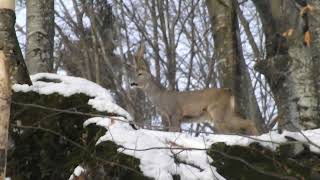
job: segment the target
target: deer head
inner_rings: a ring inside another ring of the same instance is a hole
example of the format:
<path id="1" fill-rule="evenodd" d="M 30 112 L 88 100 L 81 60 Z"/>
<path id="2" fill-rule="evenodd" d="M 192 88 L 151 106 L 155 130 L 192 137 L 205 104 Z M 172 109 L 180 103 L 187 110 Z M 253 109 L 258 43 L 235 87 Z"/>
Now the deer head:
<path id="1" fill-rule="evenodd" d="M 132 87 L 143 89 L 146 89 L 149 83 L 153 81 L 153 78 L 146 63 L 145 62 L 143 56 L 144 58 L 144 46 L 142 42 L 135 56 L 134 57 L 134 62 L 133 71 L 135 72 L 134 74 L 133 81 L 131 84 Z"/>

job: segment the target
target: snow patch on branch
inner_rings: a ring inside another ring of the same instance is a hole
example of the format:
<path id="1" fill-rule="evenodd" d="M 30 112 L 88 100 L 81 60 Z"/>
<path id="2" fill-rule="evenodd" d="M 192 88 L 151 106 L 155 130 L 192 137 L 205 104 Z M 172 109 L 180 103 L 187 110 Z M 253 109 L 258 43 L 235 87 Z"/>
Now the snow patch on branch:
<path id="1" fill-rule="evenodd" d="M 73 180 L 77 179 L 77 178 L 85 173 L 85 169 L 81 166 L 79 166 L 81 165 L 77 166 L 74 170 L 73 174 L 69 177 L 69 180 Z"/>
<path id="2" fill-rule="evenodd" d="M 86 127 L 91 124 L 95 124 L 99 126 L 106 127 L 107 129 L 108 125 L 109 127 L 111 123 L 111 119 L 109 118 L 93 117 L 95 118 L 91 118 L 87 120 L 83 123 L 83 126 Z"/>

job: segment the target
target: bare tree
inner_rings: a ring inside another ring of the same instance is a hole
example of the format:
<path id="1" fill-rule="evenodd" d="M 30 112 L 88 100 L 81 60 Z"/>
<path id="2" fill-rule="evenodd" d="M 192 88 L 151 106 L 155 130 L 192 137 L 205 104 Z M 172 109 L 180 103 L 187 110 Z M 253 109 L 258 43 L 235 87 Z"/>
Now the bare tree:
<path id="1" fill-rule="evenodd" d="M 142 125 L 145 119 L 151 120 L 146 125 L 157 124 L 158 118 L 153 108 L 142 92 L 130 89 L 130 79 L 132 75 L 127 68 L 127 64 L 132 64 L 132 52 L 136 50 L 138 45 L 142 40 L 146 42 L 146 55 L 147 63 L 158 84 L 165 88 L 178 91 L 200 89 L 211 87 L 230 87 L 238 98 L 238 111 L 248 118 L 256 120 L 256 124 L 263 130 L 264 122 L 274 124 L 269 121 L 275 115 L 277 109 L 272 102 L 275 98 L 280 117 L 283 115 L 279 95 L 271 77 L 282 79 L 280 75 L 264 76 L 254 70 L 253 65 L 257 63 L 257 69 L 264 74 L 265 60 L 273 49 L 271 45 L 274 39 L 272 33 L 280 35 L 290 28 L 281 28 L 287 30 L 272 31 L 272 20 L 263 20 L 260 8 L 267 12 L 274 8 L 264 7 L 263 2 L 247 1 L 239 2 L 232 0 L 228 1 L 195 1 L 191 0 L 161 1 L 156 0 L 146 1 L 112 1 L 112 8 L 104 1 L 97 0 L 89 2 L 73 0 L 71 4 L 66 4 L 61 0 L 57 6 L 61 9 L 56 12 L 57 19 L 56 23 L 57 37 L 56 64 L 55 71 L 59 68 L 66 70 L 70 74 L 81 76 L 96 82 L 113 91 L 116 95 L 121 105 L 128 109 Z M 209 2 L 216 2 L 215 11 L 210 11 Z M 309 11 L 310 8 L 305 8 L 304 13 L 316 15 L 316 11 Z M 295 4 L 296 12 L 300 13 L 299 5 Z M 298 16 L 302 24 L 305 17 Z M 265 27 L 271 22 L 270 29 Z"/>
<path id="2" fill-rule="evenodd" d="M 151 72 L 155 74 L 156 81 L 164 88 L 177 90 L 201 89 L 205 87 L 216 87 L 215 74 L 214 66 L 215 62 L 214 56 L 212 51 L 213 47 L 212 37 L 210 32 L 209 19 L 207 15 L 206 9 L 202 1 L 167 1 L 163 2 L 152 0 L 154 1 L 144 1 L 140 2 L 134 1 L 128 1 L 114 2 L 116 9 L 119 9 L 118 13 L 121 18 L 118 23 L 120 28 L 119 32 L 123 38 L 120 45 L 123 59 L 129 63 L 132 56 L 132 51 L 137 48 L 137 44 L 142 40 L 146 41 L 146 54 Z M 137 32 L 140 36 L 129 36 Z"/>

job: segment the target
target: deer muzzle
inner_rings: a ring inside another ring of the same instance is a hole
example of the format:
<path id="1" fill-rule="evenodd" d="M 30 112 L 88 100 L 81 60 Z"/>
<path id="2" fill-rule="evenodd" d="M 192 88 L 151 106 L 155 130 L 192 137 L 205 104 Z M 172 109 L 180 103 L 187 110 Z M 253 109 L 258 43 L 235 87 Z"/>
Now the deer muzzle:
<path id="1" fill-rule="evenodd" d="M 130 83 L 131 87 L 135 87 L 139 85 L 136 83 L 131 83 L 131 85 Z"/>

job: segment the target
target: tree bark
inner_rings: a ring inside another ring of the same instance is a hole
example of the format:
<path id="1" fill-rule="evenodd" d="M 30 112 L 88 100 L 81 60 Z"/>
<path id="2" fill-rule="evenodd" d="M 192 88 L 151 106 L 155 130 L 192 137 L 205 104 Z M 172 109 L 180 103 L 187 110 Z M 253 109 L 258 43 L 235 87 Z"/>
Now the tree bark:
<path id="1" fill-rule="evenodd" d="M 270 86 L 278 108 L 280 118 L 279 125 L 283 128 L 294 131 L 301 129 L 310 129 L 320 127 L 319 100 L 319 82 L 320 54 L 318 50 L 320 46 L 320 25 L 318 21 L 320 17 L 318 10 L 316 10 L 314 12 L 308 11 L 302 16 L 300 11 L 304 8 L 295 1 L 287 0 L 280 1 L 254 0 L 254 2 L 261 18 L 266 39 L 267 56 L 266 59 L 256 64 L 256 69 L 263 74 L 264 74 Z M 313 40 L 310 47 L 304 42 L 304 36 L 308 31 L 312 34 Z M 319 10 L 320 5 L 317 0 L 307 1 Z M 283 35 L 291 28 L 293 31 L 292 35 L 288 36 Z"/>
<path id="2" fill-rule="evenodd" d="M 169 7 L 168 1 L 163 1 L 157 0 L 157 9 L 159 13 L 160 29 L 162 33 L 162 37 L 165 45 L 165 51 L 167 59 L 167 71 L 166 76 L 168 80 L 168 89 L 171 90 L 176 90 L 176 71 L 177 69 L 176 64 L 177 66 L 176 58 L 176 54 L 175 33 L 175 28 L 174 22 L 170 21 L 175 18 L 170 17 L 169 12 Z"/>
<path id="3" fill-rule="evenodd" d="M 53 59 L 54 37 L 54 0 L 42 1 L 44 0 L 26 0 L 27 16 L 27 43 L 26 58 L 26 62 L 31 74 L 34 74 L 40 72 L 53 72 Z"/>
<path id="4" fill-rule="evenodd" d="M 7 59 L 5 54 L 7 49 L 2 45 L 5 43 L 1 43 L 0 50 L 0 111 L 1 109 L 0 118 L 0 179 L 5 179 L 6 175 L 7 154 L 8 134 L 10 114 L 11 94 L 11 85 L 10 78 L 11 80 L 9 69 L 9 60 L 13 59 Z M 5 28 L 10 29 L 10 25 L 14 24 L 14 19 L 8 19 L 9 23 L 6 19 L 2 19 L 4 14 L 10 12 L 14 14 L 15 4 L 15 0 L 6 0 L 8 1 L 1 0 L 0 3 L 0 41 L 5 42 L 8 40 L 4 38 Z"/>
<path id="5" fill-rule="evenodd" d="M 11 93 L 11 86 L 9 69 L 9 65 L 8 60 L 5 56 L 4 52 L 0 49 L 0 111 L 1 109 L 0 118 L 0 179 L 5 179 L 6 169 L 7 153 L 8 135 L 9 123 L 10 115 Z"/>
<path id="6" fill-rule="evenodd" d="M 217 54 L 219 74 L 219 78 L 221 87 L 233 89 L 232 91 L 236 98 L 236 111 L 249 119 L 254 120 L 259 130 L 263 132 L 263 120 L 256 100 L 248 71 L 243 57 L 238 24 L 236 10 L 232 1 L 232 0 L 223 1 L 217 0 L 207 0 L 207 5 L 209 13 L 211 17 L 212 27 L 215 44 L 215 53 Z"/>
<path id="7" fill-rule="evenodd" d="M 151 8 L 149 5 L 150 13 L 152 17 L 153 42 L 154 46 L 153 51 L 155 55 L 155 60 L 156 78 L 156 82 L 160 84 L 161 80 L 160 73 L 160 52 L 159 41 L 158 24 L 158 19 L 156 9 L 156 0 L 151 0 Z M 148 2 L 148 1 L 149 0 L 145 1 Z"/>
<path id="8" fill-rule="evenodd" d="M 9 66 L 11 74 L 11 78 L 10 78 L 13 82 L 11 83 L 27 84 L 31 85 L 32 83 L 30 79 L 29 74 L 22 55 L 17 38 L 15 31 L 15 13 L 13 10 L 9 9 L 0 9 L 0 50 L 3 50 L 5 55 L 10 61 L 9 60 L 10 65 Z M 5 4 L 1 2 L 0 7 L 4 5 L 6 5 Z"/>

